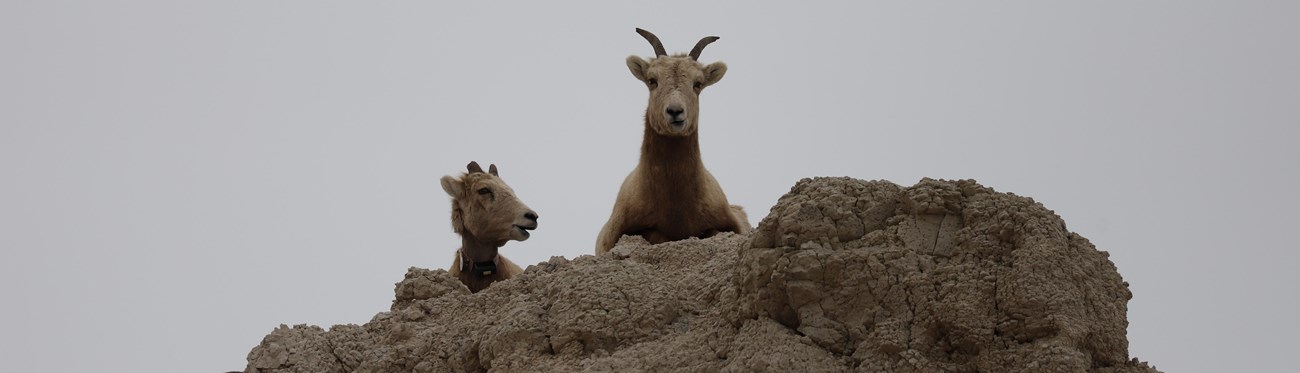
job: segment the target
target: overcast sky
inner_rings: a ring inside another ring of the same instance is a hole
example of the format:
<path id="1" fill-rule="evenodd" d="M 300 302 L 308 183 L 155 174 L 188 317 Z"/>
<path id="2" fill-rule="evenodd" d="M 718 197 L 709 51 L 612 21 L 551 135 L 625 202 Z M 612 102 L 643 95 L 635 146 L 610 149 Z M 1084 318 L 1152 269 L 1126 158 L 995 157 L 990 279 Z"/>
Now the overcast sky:
<path id="1" fill-rule="evenodd" d="M 461 172 L 469 160 L 498 164 L 502 176 L 542 218 L 531 240 L 507 244 L 502 252 L 525 267 L 551 257 L 589 255 L 622 179 L 637 163 L 647 91 L 625 68 L 624 57 L 654 53 L 633 27 L 655 31 L 671 52 L 686 51 L 705 35 L 722 36 L 702 53 L 702 62 L 727 61 L 727 76 L 703 92 L 700 128 L 704 161 L 734 203 L 746 206 L 755 225 L 790 186 L 805 176 L 849 176 L 912 185 L 922 178 L 974 178 L 987 187 L 1036 198 L 1113 259 L 1135 294 L 1129 305 L 1130 353 L 1169 372 L 1280 371 L 1292 369 L 1300 306 L 1297 244 L 1300 117 L 1300 5 L 1295 2 L 1095 1 L 1070 4 L 1031 2 L 897 2 L 825 6 L 731 2 L 554 3 L 247 1 L 5 1 L 0 2 L 0 178 L 0 360 L 13 372 L 210 372 L 243 369 L 247 352 L 277 325 L 363 323 L 390 306 L 393 287 L 408 267 L 446 268 L 458 244 L 438 177 Z"/>

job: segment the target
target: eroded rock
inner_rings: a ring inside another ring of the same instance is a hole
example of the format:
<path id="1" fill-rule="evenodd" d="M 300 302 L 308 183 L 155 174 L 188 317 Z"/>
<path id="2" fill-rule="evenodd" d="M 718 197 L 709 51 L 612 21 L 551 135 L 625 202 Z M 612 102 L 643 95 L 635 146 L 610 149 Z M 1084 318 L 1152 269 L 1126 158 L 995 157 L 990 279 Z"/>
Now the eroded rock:
<path id="1" fill-rule="evenodd" d="M 364 325 L 337 325 L 327 331 L 313 326 L 278 327 L 250 352 L 246 372 L 648 371 L 878 371 L 1141 372 L 1155 370 L 1127 355 L 1126 306 L 1131 294 L 1105 253 L 1067 229 L 1059 217 L 1032 199 L 994 191 L 970 181 L 923 180 L 913 187 L 847 178 L 820 178 L 800 180 L 753 232 L 649 245 L 638 237 L 626 237 L 604 257 L 553 258 L 474 295 L 444 271 L 412 268 L 396 286 L 393 305 Z"/>

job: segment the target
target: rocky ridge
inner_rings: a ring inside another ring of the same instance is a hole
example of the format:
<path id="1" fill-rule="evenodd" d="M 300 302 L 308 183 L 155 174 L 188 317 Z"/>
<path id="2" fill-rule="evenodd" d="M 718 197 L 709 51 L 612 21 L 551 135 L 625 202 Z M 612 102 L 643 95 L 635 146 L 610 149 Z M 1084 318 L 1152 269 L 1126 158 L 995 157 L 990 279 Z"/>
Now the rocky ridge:
<path id="1" fill-rule="evenodd" d="M 1032 199 L 992 190 L 969 180 L 950 181 L 926 179 L 911 187 L 849 178 L 801 179 L 772 209 L 753 232 L 650 245 L 638 237 L 624 237 L 607 257 L 556 258 L 530 266 L 520 275 L 474 295 L 445 271 L 411 268 L 396 288 L 392 306 L 363 325 L 278 327 L 249 352 L 247 372 L 646 371 L 1075 372 L 1152 372 L 1157 370 L 1128 355 L 1126 303 L 1133 296 L 1106 253 L 1071 231 L 1057 215 Z"/>

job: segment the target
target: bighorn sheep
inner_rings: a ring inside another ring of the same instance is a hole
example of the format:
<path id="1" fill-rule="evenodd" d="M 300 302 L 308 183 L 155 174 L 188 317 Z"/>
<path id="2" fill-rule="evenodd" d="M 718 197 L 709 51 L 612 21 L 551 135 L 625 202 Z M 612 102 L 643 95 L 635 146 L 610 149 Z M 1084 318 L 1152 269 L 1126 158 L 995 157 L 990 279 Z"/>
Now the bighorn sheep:
<path id="1" fill-rule="evenodd" d="M 520 267 L 497 252 L 509 240 L 525 241 L 531 236 L 528 231 L 537 228 L 538 215 L 518 199 L 514 191 L 499 177 L 497 168 L 493 163 L 486 174 L 476 162 L 470 162 L 467 166 L 468 172 L 456 178 L 449 175 L 441 178 L 442 189 L 452 198 L 452 212 L 451 219 L 453 230 L 462 237 L 462 246 L 457 250 L 455 261 L 450 267 L 450 274 L 459 279 L 473 292 L 481 291 L 494 282 L 510 278 L 522 271 Z"/>
<path id="2" fill-rule="evenodd" d="M 650 94 L 644 121 L 644 136 L 639 163 L 623 182 L 609 219 L 597 237 L 596 255 L 608 252 L 622 235 L 640 235 L 652 244 L 695 237 L 706 238 L 721 232 L 745 232 L 751 229 L 743 208 L 729 204 L 721 186 L 705 168 L 701 159 L 698 130 L 699 95 L 704 88 L 718 82 L 728 69 L 722 61 L 704 65 L 697 61 L 703 48 L 720 38 L 713 36 L 702 38 L 688 55 L 668 55 L 659 39 L 653 33 L 637 28 L 637 32 L 650 42 L 656 54 L 655 58 L 647 60 L 635 55 L 627 57 L 626 63 L 633 76 L 646 84 Z"/>

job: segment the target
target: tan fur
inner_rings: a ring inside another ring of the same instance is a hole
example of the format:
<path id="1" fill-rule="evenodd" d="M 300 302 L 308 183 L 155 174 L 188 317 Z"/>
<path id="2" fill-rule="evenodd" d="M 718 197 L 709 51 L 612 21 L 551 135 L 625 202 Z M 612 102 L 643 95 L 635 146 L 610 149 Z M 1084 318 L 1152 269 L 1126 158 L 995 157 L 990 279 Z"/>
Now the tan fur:
<path id="1" fill-rule="evenodd" d="M 498 249 L 510 240 L 525 241 L 531 235 L 526 231 L 537 228 L 537 214 L 520 201 L 513 190 L 499 176 L 495 165 L 491 165 L 490 172 L 485 173 L 475 161 L 467 165 L 468 172 L 457 178 L 445 175 L 441 180 L 442 188 L 451 197 L 453 230 L 462 236 L 462 247 L 456 251 L 455 260 L 449 268 L 450 274 L 459 279 L 473 292 L 481 291 L 494 282 L 508 279 L 523 271 L 520 267 L 498 253 Z M 494 262 L 497 269 L 487 276 L 471 270 L 476 262 L 485 263 Z"/>
<path id="2" fill-rule="evenodd" d="M 596 255 L 608 252 L 622 235 L 640 235 L 652 244 L 695 237 L 706 238 L 721 232 L 745 232 L 751 229 L 743 208 L 729 204 L 724 192 L 716 180 L 705 168 L 700 157 L 698 137 L 699 95 L 704 88 L 719 81 L 728 69 L 722 61 L 704 65 L 687 55 L 663 55 L 647 60 L 635 55 L 627 57 L 627 65 L 632 74 L 647 85 L 650 95 L 644 123 L 645 127 L 640 162 L 624 180 L 609 219 L 597 237 Z M 654 45 L 658 39 L 647 36 Z"/>

